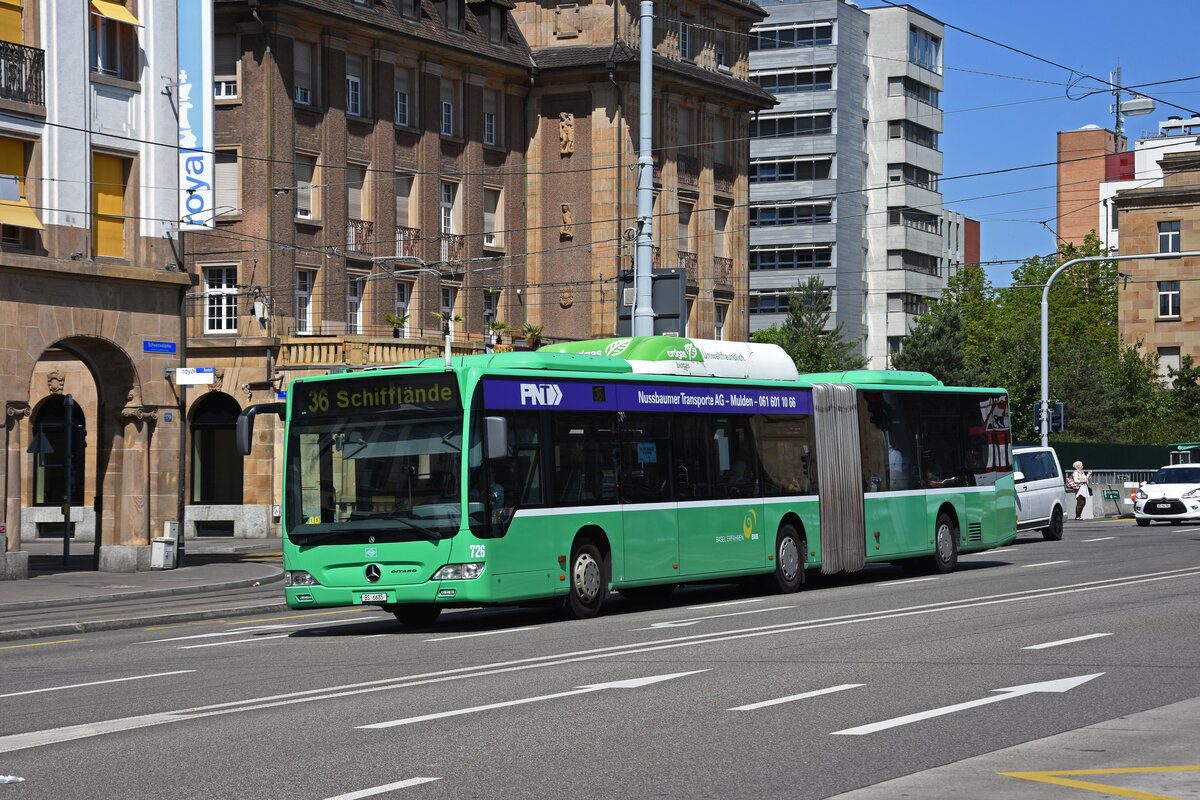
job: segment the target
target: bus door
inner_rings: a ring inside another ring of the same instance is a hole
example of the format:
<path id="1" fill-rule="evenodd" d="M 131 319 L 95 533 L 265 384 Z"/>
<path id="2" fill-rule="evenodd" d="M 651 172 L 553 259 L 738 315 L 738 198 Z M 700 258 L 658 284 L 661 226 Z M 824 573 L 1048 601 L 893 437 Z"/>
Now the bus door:
<path id="1" fill-rule="evenodd" d="M 620 493 L 623 523 L 624 571 L 622 575 L 614 575 L 614 579 L 629 581 L 679 577 L 679 547 L 677 529 L 677 506 L 672 493 L 670 418 L 662 414 L 632 413 L 620 412 L 620 450 L 621 460 Z"/>
<path id="2" fill-rule="evenodd" d="M 673 420 L 674 476 L 678 511 L 680 573 L 686 577 L 700 577 L 721 573 L 760 568 L 766 563 L 766 553 L 774 548 L 774 531 L 767 535 L 763 513 L 761 468 L 748 416 L 695 414 L 678 416 Z"/>

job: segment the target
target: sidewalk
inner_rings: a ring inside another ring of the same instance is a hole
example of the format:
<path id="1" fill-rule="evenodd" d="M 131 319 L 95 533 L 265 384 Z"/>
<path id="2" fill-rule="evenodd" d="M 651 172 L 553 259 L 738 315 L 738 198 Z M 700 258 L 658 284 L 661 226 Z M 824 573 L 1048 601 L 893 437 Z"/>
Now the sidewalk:
<path id="1" fill-rule="evenodd" d="M 194 539 L 186 542 L 185 566 L 173 569 L 125 573 L 92 571 L 93 547 L 90 542 L 72 542 L 68 567 L 64 569 L 61 539 L 22 543 L 29 555 L 29 579 L 0 582 L 0 641 L 139 626 L 164 621 L 179 622 L 240 614 L 266 613 L 286 609 L 282 596 L 281 539 Z M 181 598 L 194 597 L 185 611 L 168 603 L 154 603 L 154 598 Z M 209 608 L 203 601 L 205 594 L 214 599 Z M 56 615 L 48 609 L 60 609 Z"/>

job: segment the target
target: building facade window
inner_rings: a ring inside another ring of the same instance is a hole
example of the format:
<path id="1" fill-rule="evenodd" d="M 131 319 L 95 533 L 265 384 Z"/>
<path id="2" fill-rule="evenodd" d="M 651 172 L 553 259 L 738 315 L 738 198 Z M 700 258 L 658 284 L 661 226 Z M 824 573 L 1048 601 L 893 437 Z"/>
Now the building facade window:
<path id="1" fill-rule="evenodd" d="M 455 307 L 457 299 L 457 288 L 450 286 L 440 286 L 440 304 L 439 311 L 445 316 L 442 321 L 443 327 L 443 333 L 452 337 L 455 335 Z"/>
<path id="2" fill-rule="evenodd" d="M 833 112 L 821 112 L 814 114 L 800 114 L 780 116 L 762 116 L 751 121 L 749 128 L 750 138 L 768 138 L 798 136 L 828 135 L 832 133 L 833 119 Z"/>
<path id="3" fill-rule="evenodd" d="M 310 42 L 295 40 L 293 44 L 293 77 L 294 83 L 293 98 L 295 103 L 306 106 L 314 104 L 314 45 Z"/>
<path id="4" fill-rule="evenodd" d="M 718 303 L 714 305 L 714 338 L 722 341 L 726 339 L 726 327 L 725 323 L 727 318 L 729 308 L 728 304 Z"/>
<path id="5" fill-rule="evenodd" d="M 694 56 L 693 50 L 692 23 L 689 19 L 685 18 L 677 21 L 677 29 L 679 52 L 679 56 L 681 60 L 692 60 Z"/>
<path id="6" fill-rule="evenodd" d="M 440 234 L 451 235 L 457 234 L 457 204 L 458 184 L 443 181 L 440 187 Z"/>
<path id="7" fill-rule="evenodd" d="M 1181 314 L 1181 292 L 1180 288 L 1181 282 L 1177 280 L 1171 281 L 1161 281 L 1157 282 L 1158 300 L 1158 318 L 1178 318 Z"/>
<path id="8" fill-rule="evenodd" d="M 91 72 L 131 81 L 136 80 L 138 55 L 137 28 L 140 24 L 122 2 L 108 2 L 101 6 L 92 3 L 89 24 L 89 51 Z"/>
<path id="9" fill-rule="evenodd" d="M 346 55 L 346 96 L 345 111 L 349 116 L 365 116 L 365 106 L 363 61 L 361 57 Z"/>
<path id="10" fill-rule="evenodd" d="M 937 187 L 937 174 L 923 168 L 918 167 L 908 163 L 895 163 L 888 165 L 888 177 L 889 183 L 902 183 L 914 185 L 936 191 Z"/>
<path id="11" fill-rule="evenodd" d="M 237 36 L 232 34 L 222 34 L 214 36 L 213 62 L 214 76 L 214 98 L 218 100 L 236 99 L 239 95 L 238 55 L 237 50 Z"/>
<path id="12" fill-rule="evenodd" d="M 297 269 L 296 306 L 296 333 L 301 334 L 309 334 L 313 332 L 313 298 L 317 271 L 309 269 Z"/>
<path id="13" fill-rule="evenodd" d="M 440 134 L 447 136 L 457 136 L 458 122 L 456 118 L 456 113 L 458 90 L 458 81 L 442 79 L 440 90 Z"/>
<path id="14" fill-rule="evenodd" d="M 928 313 L 928 301 L 924 296 L 913 293 L 889 293 L 887 297 L 887 310 L 891 313 L 902 313 L 915 316 Z"/>
<path id="15" fill-rule="evenodd" d="M 907 207 L 893 207 L 888 209 L 888 224 L 902 226 L 936 234 L 940 232 L 940 215 L 930 213 Z"/>
<path id="16" fill-rule="evenodd" d="M 751 40 L 751 47 L 755 50 L 768 50 L 829 45 L 833 43 L 833 22 L 819 22 L 814 24 L 785 26 L 757 29 Z"/>
<path id="17" fill-rule="evenodd" d="M 410 308 L 412 293 L 412 284 L 408 282 L 400 281 L 395 283 L 394 296 L 394 313 L 396 318 L 404 321 L 400 327 L 400 334 L 403 336 L 408 336 Z"/>
<path id="18" fill-rule="evenodd" d="M 777 72 L 759 73 L 751 77 L 761 88 L 773 94 L 781 94 L 831 90 L 833 80 L 833 68 L 820 68 Z"/>
<path id="19" fill-rule="evenodd" d="M 237 313 L 238 297 L 236 265 L 207 266 L 203 269 L 205 305 L 205 333 L 220 334 L 237 333 Z"/>
<path id="20" fill-rule="evenodd" d="M 805 158 L 781 160 L 771 159 L 756 159 L 751 161 L 748 180 L 752 183 L 770 183 L 788 181 L 815 180 L 825 180 L 831 177 L 833 158 L 829 157 Z"/>
<path id="21" fill-rule="evenodd" d="M 483 89 L 483 144 L 495 146 L 499 143 L 498 111 L 499 107 L 498 94 L 495 90 Z"/>
<path id="22" fill-rule="evenodd" d="M 753 271 L 789 269 L 811 269 L 828 268 L 832 266 L 833 245 L 829 244 L 806 247 L 752 247 L 749 254 L 749 269 Z"/>
<path id="23" fill-rule="evenodd" d="M 317 157 L 297 153 L 295 158 L 296 192 L 296 217 L 300 219 L 319 219 L 319 189 L 317 183 Z"/>
<path id="24" fill-rule="evenodd" d="M 938 149 L 939 134 L 934 130 L 907 120 L 894 120 L 889 122 L 888 134 L 890 139 L 902 139 L 933 149 Z"/>
<path id="25" fill-rule="evenodd" d="M 240 165 L 237 151 L 217 150 L 215 154 L 214 183 L 214 215 L 218 218 L 222 216 L 241 214 L 241 196 Z"/>
<path id="26" fill-rule="evenodd" d="M 93 252 L 97 256 L 125 258 L 125 214 L 128 168 L 127 160 L 119 157 L 96 153 L 92 158 Z"/>
<path id="27" fill-rule="evenodd" d="M 1182 363 L 1181 348 L 1177 346 L 1172 347 L 1157 347 L 1159 374 L 1164 382 L 1170 382 L 1172 378 L 1172 372 L 1178 372 L 1181 368 Z"/>
<path id="28" fill-rule="evenodd" d="M 498 317 L 500 290 L 489 289 L 484 291 L 483 298 L 483 315 L 485 325 L 495 321 Z"/>
<path id="29" fill-rule="evenodd" d="M 368 276 L 351 274 L 347 280 L 347 291 L 346 298 L 347 318 L 346 333 L 351 334 L 363 334 L 363 321 L 364 299 Z"/>
<path id="30" fill-rule="evenodd" d="M 801 224 L 827 223 L 832 221 L 832 202 L 802 203 L 785 205 L 751 206 L 749 210 L 750 225 L 766 226 Z"/>
<path id="31" fill-rule="evenodd" d="M 395 102 L 394 123 L 400 127 L 414 127 L 415 121 L 413 114 L 414 108 L 412 93 L 413 80 L 412 75 L 412 70 L 405 68 L 395 69 L 395 83 L 394 96 Z"/>
<path id="32" fill-rule="evenodd" d="M 1165 221 L 1157 223 L 1158 233 L 1158 252 L 1162 253 L 1181 252 L 1181 222 L 1177 220 L 1175 221 Z"/>
<path id="33" fill-rule="evenodd" d="M 913 271 L 935 276 L 940 275 L 939 257 L 909 250 L 888 250 L 888 269 L 895 269 Z"/>
<path id="34" fill-rule="evenodd" d="M 483 246 L 488 247 L 500 247 L 502 242 L 501 229 L 501 200 L 502 194 L 500 189 L 490 188 L 484 188 L 483 215 Z"/>
<path id="35" fill-rule="evenodd" d="M 941 72 L 941 39 L 928 32 L 916 27 L 911 27 L 909 33 L 909 61 L 918 66 L 937 73 Z"/>
<path id="36" fill-rule="evenodd" d="M 939 109 L 940 91 L 929 85 L 907 76 L 893 76 L 888 79 L 889 96 L 905 96 Z"/>

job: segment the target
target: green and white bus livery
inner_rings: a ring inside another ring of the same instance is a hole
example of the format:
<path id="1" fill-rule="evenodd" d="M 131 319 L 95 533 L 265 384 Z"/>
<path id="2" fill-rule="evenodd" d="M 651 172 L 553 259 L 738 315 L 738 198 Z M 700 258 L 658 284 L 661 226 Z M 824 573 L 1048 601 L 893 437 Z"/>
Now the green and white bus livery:
<path id="1" fill-rule="evenodd" d="M 412 362 L 389 368 L 293 381 L 286 403 L 250 406 L 239 421 L 239 448 L 247 453 L 255 415 L 274 411 L 286 419 L 283 501 L 285 593 L 290 608 L 378 605 L 408 625 L 428 624 L 445 607 L 559 601 L 576 618 L 593 616 L 613 589 L 631 598 L 665 594 L 681 583 L 759 577 L 772 591 L 795 591 L 813 567 L 828 573 L 859 570 L 871 562 L 904 562 L 949 572 L 959 554 L 1007 544 L 1016 534 L 1006 395 L 999 389 L 948 389 L 926 374 L 868 371 L 799 377 L 787 356 L 770 346 L 647 336 L 557 345 L 539 350 Z"/>

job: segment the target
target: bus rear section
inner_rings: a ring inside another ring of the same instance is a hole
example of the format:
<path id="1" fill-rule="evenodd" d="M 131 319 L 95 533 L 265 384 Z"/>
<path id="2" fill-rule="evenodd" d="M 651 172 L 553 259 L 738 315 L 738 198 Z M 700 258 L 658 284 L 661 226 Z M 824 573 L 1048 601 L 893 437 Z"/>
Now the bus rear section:
<path id="1" fill-rule="evenodd" d="M 911 373 L 864 372 L 837 377 L 859 379 L 854 383 L 815 383 L 818 454 L 822 482 L 820 559 L 823 572 L 855 571 L 872 562 L 894 562 L 937 572 L 953 570 L 959 553 L 978 551 L 1010 543 L 1015 537 L 1015 509 L 1007 396 L 1000 391 L 947 388 L 930 377 Z"/>

